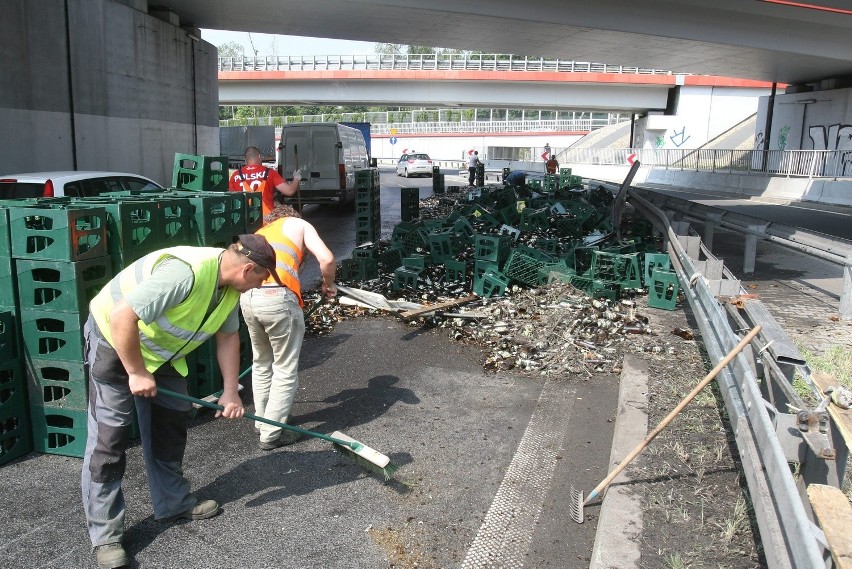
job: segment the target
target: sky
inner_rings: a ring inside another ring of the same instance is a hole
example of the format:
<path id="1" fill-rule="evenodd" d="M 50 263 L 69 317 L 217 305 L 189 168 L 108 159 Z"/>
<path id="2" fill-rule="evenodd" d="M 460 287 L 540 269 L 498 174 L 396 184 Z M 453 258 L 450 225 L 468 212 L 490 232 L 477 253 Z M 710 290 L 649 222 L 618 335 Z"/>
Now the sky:
<path id="1" fill-rule="evenodd" d="M 299 56 L 304 55 L 362 55 L 375 53 L 375 44 L 371 42 L 365 42 L 268 34 L 258 33 L 237 32 L 203 29 L 201 31 L 202 39 L 218 46 L 224 43 L 235 41 L 244 46 L 244 52 L 246 56 L 251 56 L 255 53 L 252 48 L 252 42 L 258 56 L 281 55 Z"/>

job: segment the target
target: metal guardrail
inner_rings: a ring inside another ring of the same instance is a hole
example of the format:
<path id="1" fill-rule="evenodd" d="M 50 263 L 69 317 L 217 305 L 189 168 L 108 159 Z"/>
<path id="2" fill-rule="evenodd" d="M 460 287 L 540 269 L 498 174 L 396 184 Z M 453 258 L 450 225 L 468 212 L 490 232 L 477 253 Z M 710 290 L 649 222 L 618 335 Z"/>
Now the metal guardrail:
<path id="1" fill-rule="evenodd" d="M 772 403 L 764 399 L 759 386 L 786 381 L 792 378 L 792 374 L 768 377 L 760 383 L 749 360 L 773 357 L 775 369 L 800 363 L 776 357 L 767 348 L 783 334 L 769 313 L 756 310 L 751 312 L 752 321 L 745 325 L 761 324 L 765 331 L 758 336 L 764 348 L 751 354 L 741 353 L 718 375 L 717 380 L 736 440 L 767 561 L 771 568 L 813 569 L 824 566 L 822 546 L 816 537 L 821 532 L 809 519 L 793 478 L 786 455 L 776 434 L 778 425 L 789 415 L 778 411 L 786 402 L 775 399 Z M 669 254 L 675 267 L 685 295 L 694 312 L 708 353 L 714 361 L 719 361 L 739 340 L 737 332 L 741 325 L 732 325 L 715 292 L 711 290 L 706 278 L 693 278 L 703 274 L 696 268 L 703 263 L 692 257 L 682 241 L 690 241 L 683 225 L 677 233 L 663 211 L 631 189 L 630 198 L 637 210 L 648 218 L 667 238 Z M 744 292 L 738 281 L 728 281 L 728 288 Z M 798 442 L 811 444 L 806 432 Z M 808 461 L 817 462 L 818 458 L 808 454 Z M 811 433 L 821 444 L 820 433 Z M 762 321 L 754 321 L 754 314 L 759 314 Z M 793 436 L 783 427 L 780 432 Z M 757 366 L 766 370 L 774 366 Z M 724 280 L 719 270 L 718 280 Z M 798 369 L 808 371 L 801 364 Z"/>
<path id="2" fill-rule="evenodd" d="M 566 150 L 557 157 L 563 163 L 606 165 L 626 165 L 637 159 L 645 166 L 675 170 L 686 170 L 753 175 L 777 175 L 791 177 L 841 177 L 852 176 L 852 150 L 785 150 L 679 149 L 584 148 Z"/>
<path id="3" fill-rule="evenodd" d="M 310 71 L 333 70 L 428 70 L 451 71 L 463 70 L 484 71 L 553 72 L 579 72 L 654 75 L 673 75 L 673 71 L 639 67 L 567 60 L 524 57 L 505 54 L 374 54 L 364 55 L 265 56 L 257 57 L 218 57 L 218 71 Z"/>
<path id="4" fill-rule="evenodd" d="M 571 119 L 567 120 L 526 120 L 490 121 L 462 120 L 455 122 L 413 122 L 371 123 L 371 135 L 390 135 L 392 128 L 396 130 L 395 134 L 433 134 L 470 132 L 480 134 L 484 133 L 537 132 L 553 133 L 558 132 L 579 132 L 584 133 L 613 124 L 606 119 Z M 220 126 L 278 126 L 295 122 L 345 122 L 349 120 L 345 117 L 328 115 L 328 120 L 303 120 L 311 117 L 261 117 L 250 119 L 226 119 L 220 121 Z"/>
<path id="5" fill-rule="evenodd" d="M 852 241 L 770 221 L 702 204 L 641 188 L 634 188 L 634 193 L 653 203 L 658 207 L 674 211 L 682 215 L 705 223 L 705 242 L 712 244 L 713 230 L 716 226 L 735 231 L 746 235 L 745 245 L 746 249 L 744 271 L 753 273 L 756 243 L 758 239 L 768 240 L 790 249 L 796 250 L 832 263 L 844 267 L 844 285 L 840 300 L 840 317 L 852 320 Z"/>

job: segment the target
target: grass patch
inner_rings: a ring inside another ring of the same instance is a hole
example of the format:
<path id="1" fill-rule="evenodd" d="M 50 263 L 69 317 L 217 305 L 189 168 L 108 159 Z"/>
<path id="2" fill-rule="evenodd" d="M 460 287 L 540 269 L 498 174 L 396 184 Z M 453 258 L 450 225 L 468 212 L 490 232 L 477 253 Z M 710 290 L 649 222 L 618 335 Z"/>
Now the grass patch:
<path id="1" fill-rule="evenodd" d="M 805 359 L 813 370 L 834 375 L 840 383 L 848 388 L 852 388 L 852 350 L 842 346 L 834 346 L 819 355 L 810 352 L 801 346 L 798 346 Z"/>

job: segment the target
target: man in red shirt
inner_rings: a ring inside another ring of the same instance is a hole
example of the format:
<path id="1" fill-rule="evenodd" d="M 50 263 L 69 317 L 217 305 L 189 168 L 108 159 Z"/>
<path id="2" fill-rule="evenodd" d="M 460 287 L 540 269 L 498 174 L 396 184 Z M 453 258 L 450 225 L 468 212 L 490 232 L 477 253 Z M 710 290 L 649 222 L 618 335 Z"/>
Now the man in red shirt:
<path id="1" fill-rule="evenodd" d="M 245 149 L 244 155 L 246 164 L 238 169 L 231 177 L 229 183 L 229 190 L 233 192 L 245 191 L 262 193 L 262 210 L 264 216 L 268 215 L 274 207 L 274 191 L 278 191 L 286 196 L 296 195 L 301 181 L 301 173 L 298 169 L 293 172 L 293 180 L 289 183 L 281 177 L 276 170 L 262 165 L 261 151 L 257 147 L 251 146 Z"/>

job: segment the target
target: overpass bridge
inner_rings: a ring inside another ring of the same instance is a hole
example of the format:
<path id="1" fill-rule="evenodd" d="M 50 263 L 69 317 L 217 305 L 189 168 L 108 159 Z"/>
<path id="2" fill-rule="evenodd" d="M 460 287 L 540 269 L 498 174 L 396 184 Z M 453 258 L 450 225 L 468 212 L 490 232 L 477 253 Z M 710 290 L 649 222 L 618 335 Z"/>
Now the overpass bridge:
<path id="1" fill-rule="evenodd" d="M 389 55 L 294 57 L 286 56 L 231 58 L 218 58 L 219 99 L 221 105 L 280 104 L 410 105 L 415 106 L 542 108 L 553 109 L 576 109 L 603 112 L 644 113 L 650 111 L 663 111 L 671 105 L 670 90 L 677 86 L 768 90 L 772 84 L 764 81 L 693 75 L 653 69 L 498 54 L 453 55 Z"/>

